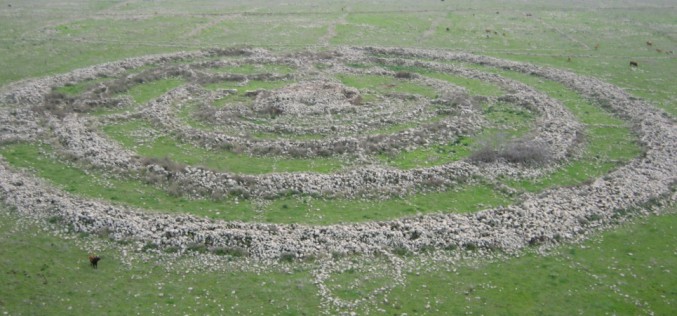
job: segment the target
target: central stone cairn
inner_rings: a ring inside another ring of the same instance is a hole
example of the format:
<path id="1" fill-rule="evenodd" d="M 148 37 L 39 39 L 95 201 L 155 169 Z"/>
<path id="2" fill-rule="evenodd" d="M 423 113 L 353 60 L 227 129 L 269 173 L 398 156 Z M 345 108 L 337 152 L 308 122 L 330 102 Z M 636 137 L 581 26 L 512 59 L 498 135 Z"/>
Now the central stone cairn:
<path id="1" fill-rule="evenodd" d="M 275 115 L 311 115 L 334 114 L 345 112 L 357 112 L 356 106 L 361 105 L 361 99 L 359 90 L 331 82 L 313 81 L 290 85 L 280 89 L 270 91 L 264 90 L 254 92 L 257 96 L 253 106 L 253 110 L 260 113 L 269 113 Z"/>

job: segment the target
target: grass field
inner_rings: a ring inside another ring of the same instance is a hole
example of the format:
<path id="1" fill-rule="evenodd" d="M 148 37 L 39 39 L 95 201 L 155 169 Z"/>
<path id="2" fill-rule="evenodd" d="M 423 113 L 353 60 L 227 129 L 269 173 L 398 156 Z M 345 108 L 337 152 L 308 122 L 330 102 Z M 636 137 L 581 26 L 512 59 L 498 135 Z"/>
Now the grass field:
<path id="1" fill-rule="evenodd" d="M 178 260 L 117 250 L 94 236 L 56 237 L 18 219 L 3 205 L 0 226 L 0 245 L 6 255 L 0 259 L 3 268 L 0 278 L 0 311 L 14 315 L 111 314 L 225 314 L 315 315 L 323 312 L 321 297 L 317 296 L 313 276 L 314 263 L 283 263 L 262 272 L 237 263 L 228 263 L 227 256 L 220 260 L 220 267 L 207 271 L 191 267 L 194 259 L 188 256 Z M 674 312 L 677 295 L 677 279 L 674 275 L 677 262 L 674 245 L 677 241 L 674 231 L 677 219 L 672 208 L 671 214 L 636 220 L 613 231 L 602 233 L 580 244 L 560 246 L 547 255 L 528 252 L 519 257 L 484 261 L 469 258 L 450 263 L 415 263 L 406 271 L 404 284 L 396 286 L 387 296 L 377 295 L 375 301 L 355 308 L 358 313 L 415 314 L 546 314 L 550 315 L 601 314 L 633 315 L 642 314 L 670 315 Z M 394 281 L 386 277 L 362 278 L 381 269 L 377 260 L 370 264 L 335 275 L 327 284 L 341 299 L 353 299 L 363 296 L 373 288 L 390 284 Z M 86 257 L 93 250 L 103 257 L 97 270 L 90 269 Z"/>
<path id="2" fill-rule="evenodd" d="M 533 248 L 517 256 L 478 260 L 475 252 L 461 252 L 454 262 L 437 262 L 425 255 L 398 254 L 405 264 L 398 283 L 387 259 L 335 258 L 354 262 L 355 268 L 332 274 L 323 284 L 334 297 L 348 302 L 370 297 L 364 302 L 342 309 L 326 301 L 315 278 L 320 261 L 282 262 L 265 267 L 232 253 L 214 254 L 212 268 L 197 263 L 199 255 L 149 254 L 131 245 L 119 245 L 97 235 L 54 234 L 19 217 L 12 208 L 0 203 L 0 313 L 11 315 L 161 314 L 174 315 L 309 315 L 341 313 L 407 315 L 503 314 L 508 315 L 652 315 L 669 315 L 677 313 L 677 232 L 677 208 L 668 205 L 660 215 L 637 218 L 610 231 L 594 233 L 581 243 L 560 245 L 543 254 Z M 285 2 L 240 1 L 90 1 L 0 0 L 0 86 L 24 79 L 62 73 L 81 67 L 137 56 L 216 47 L 251 46 L 286 52 L 349 45 L 414 47 L 461 51 L 569 70 L 610 82 L 676 116 L 677 29 L 675 4 L 667 0 L 639 2 L 625 0 L 570 4 L 549 0 L 530 1 L 487 1 L 460 4 L 453 1 L 357 1 L 301 0 Z M 287 223 L 327 224 L 395 218 L 439 211 L 469 212 L 515 201 L 485 184 L 462 187 L 457 191 L 426 193 L 380 201 L 285 197 L 270 201 L 232 200 L 219 201 L 186 199 L 140 181 L 98 173 L 85 167 L 56 160 L 43 153 L 50 150 L 27 143 L 0 147 L 0 154 L 14 167 L 27 168 L 68 192 L 157 211 L 182 212 L 218 219 Z M 581 156 L 542 178 L 531 180 L 499 180 L 519 192 L 539 192 L 550 187 L 575 185 L 605 174 L 642 153 L 626 123 L 560 85 L 527 75 L 479 67 L 522 82 L 561 101 L 586 128 L 587 145 Z M 105 126 L 102 132 L 142 156 L 172 159 L 181 163 L 240 173 L 299 171 L 332 172 L 343 167 L 345 162 L 331 159 L 287 159 L 275 157 L 249 157 L 229 152 L 210 151 L 180 142 L 140 120 Z M 468 156 L 474 144 L 494 135 L 491 129 L 451 144 L 437 144 L 392 156 L 374 157 L 384 164 L 404 169 L 444 163 Z M 436 93 L 428 87 L 384 77 L 365 75 L 342 75 L 338 78 L 346 85 L 381 93 L 402 92 L 434 98 Z M 472 95 L 497 96 L 503 91 L 490 83 L 420 69 L 389 67 L 395 71 L 410 71 L 465 87 Z M 493 124 L 513 125 L 515 135 L 529 131 L 531 114 L 507 107 L 483 110 Z M 137 85 L 126 92 L 138 106 L 184 83 L 177 77 Z M 279 88 L 291 82 L 250 81 L 245 87 L 226 82 L 207 85 L 208 90 L 239 89 L 219 102 L 249 102 L 242 94 L 248 90 Z M 267 65 L 218 68 L 211 71 L 245 74 L 260 72 L 294 74 L 291 66 Z M 99 79 L 56 89 L 67 95 L 79 94 Z M 96 271 L 87 266 L 87 253 L 96 253 L 104 257 Z M 208 128 L 184 114 L 185 122 L 195 127 Z M 406 124 L 379 131 L 387 134 L 410 126 Z M 373 295 L 372 291 L 382 286 L 391 290 Z M 261 134 L 261 138 L 281 137 Z M 629 67 L 630 60 L 640 67 Z"/>

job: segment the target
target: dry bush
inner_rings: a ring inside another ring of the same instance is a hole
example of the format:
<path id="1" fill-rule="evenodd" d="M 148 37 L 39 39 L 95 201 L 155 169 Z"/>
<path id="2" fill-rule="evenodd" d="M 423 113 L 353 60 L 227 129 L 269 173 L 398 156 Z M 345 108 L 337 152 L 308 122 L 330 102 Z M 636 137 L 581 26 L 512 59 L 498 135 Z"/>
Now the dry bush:
<path id="1" fill-rule="evenodd" d="M 515 141 L 517 142 L 512 142 L 505 146 L 499 151 L 500 157 L 511 163 L 516 163 L 528 165 L 535 164 L 544 164 L 549 158 L 549 153 L 546 146 L 538 143 L 525 141 Z"/>
<path id="2" fill-rule="evenodd" d="M 203 103 L 198 106 L 197 110 L 192 113 L 193 117 L 199 120 L 207 122 L 213 122 L 216 117 L 216 115 L 218 111 L 218 109 L 210 105 L 206 104 Z"/>
<path id="3" fill-rule="evenodd" d="M 503 162 L 527 165 L 537 165 L 546 163 L 550 158 L 550 154 L 548 148 L 543 143 L 527 140 L 521 140 L 517 140 L 502 142 L 495 142 L 487 143 L 480 147 L 471 154 L 470 160 L 476 162 L 490 163 L 498 161 Z"/>
<path id="4" fill-rule="evenodd" d="M 415 74 L 411 73 L 412 72 L 399 71 L 395 75 L 394 74 L 395 78 L 404 79 L 411 79 L 415 78 Z"/>

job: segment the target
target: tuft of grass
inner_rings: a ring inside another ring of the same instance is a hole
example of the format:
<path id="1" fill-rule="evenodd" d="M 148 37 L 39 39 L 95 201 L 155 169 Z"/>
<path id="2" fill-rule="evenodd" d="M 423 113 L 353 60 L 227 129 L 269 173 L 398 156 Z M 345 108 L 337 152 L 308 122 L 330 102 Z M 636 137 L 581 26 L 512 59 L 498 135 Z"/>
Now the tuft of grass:
<path id="1" fill-rule="evenodd" d="M 173 78 L 163 79 L 141 84 L 136 85 L 129 89 L 128 93 L 138 104 L 142 104 L 146 103 L 151 100 L 156 98 L 169 91 L 180 86 L 180 85 L 184 83 L 183 79 Z"/>
<path id="2" fill-rule="evenodd" d="M 293 67 L 285 65 L 275 64 L 241 64 L 243 65 L 231 66 L 227 66 L 216 68 L 210 68 L 209 71 L 213 72 L 222 73 L 226 73 L 247 75 L 268 73 L 281 74 L 281 75 L 293 73 L 295 70 Z"/>

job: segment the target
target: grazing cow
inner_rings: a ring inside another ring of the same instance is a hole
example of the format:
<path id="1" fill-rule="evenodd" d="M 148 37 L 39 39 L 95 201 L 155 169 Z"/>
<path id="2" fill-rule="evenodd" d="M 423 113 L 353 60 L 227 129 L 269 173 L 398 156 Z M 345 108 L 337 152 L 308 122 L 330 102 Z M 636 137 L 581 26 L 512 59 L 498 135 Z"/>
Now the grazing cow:
<path id="1" fill-rule="evenodd" d="M 631 67 L 638 67 L 638 62 L 634 61 L 630 61 L 629 64 Z"/>
<path id="2" fill-rule="evenodd" d="M 99 256 L 91 255 L 87 258 L 89 258 L 90 264 L 93 267 L 91 268 L 97 269 L 98 267 L 98 261 L 102 259 Z"/>

